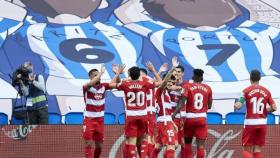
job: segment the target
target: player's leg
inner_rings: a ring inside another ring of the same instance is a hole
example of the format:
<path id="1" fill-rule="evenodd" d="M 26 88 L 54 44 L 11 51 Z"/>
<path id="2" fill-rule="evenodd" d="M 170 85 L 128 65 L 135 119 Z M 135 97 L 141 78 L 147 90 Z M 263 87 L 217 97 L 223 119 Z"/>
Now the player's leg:
<path id="1" fill-rule="evenodd" d="M 93 143 L 92 139 L 93 139 L 92 137 L 93 135 L 91 127 L 90 121 L 85 118 L 83 128 L 83 132 L 84 146 L 85 144 L 84 149 L 84 153 L 86 158 L 91 158 L 93 157 L 92 146 Z"/>
<path id="2" fill-rule="evenodd" d="M 201 120 L 199 121 L 198 119 L 197 124 L 199 125 L 195 127 L 195 133 L 197 148 L 197 158 L 204 158 L 205 156 L 205 143 L 208 133 L 208 129 L 206 123 L 206 118 L 205 120 Z"/>
<path id="3" fill-rule="evenodd" d="M 97 141 L 95 141 L 95 147 L 94 154 L 94 158 L 100 158 L 102 152 L 103 142 Z"/>
<path id="4" fill-rule="evenodd" d="M 138 134 L 137 127 L 138 129 L 137 125 L 137 122 L 134 120 L 127 120 L 125 126 L 125 130 L 126 142 L 124 150 L 123 148 L 124 157 L 131 158 L 136 157 L 136 143 Z"/>
<path id="5" fill-rule="evenodd" d="M 193 158 L 192 143 L 192 141 L 194 134 L 195 131 L 193 126 L 191 124 L 191 120 L 187 119 L 186 119 L 184 125 L 184 143 L 185 141 L 184 150 L 184 154 L 186 158 Z"/>
<path id="6" fill-rule="evenodd" d="M 266 127 L 264 124 L 263 126 L 257 129 L 256 132 L 255 140 L 255 144 L 253 148 L 253 154 L 254 158 L 261 158 L 262 156 L 261 152 L 262 150 L 262 146 L 266 145 L 265 144 L 266 131 Z"/>
<path id="7" fill-rule="evenodd" d="M 197 158 L 204 158 L 205 154 L 205 143 L 206 139 L 201 139 L 197 138 L 196 140 L 197 148 Z"/>
<path id="8" fill-rule="evenodd" d="M 137 142 L 136 144 L 138 153 L 140 158 L 146 158 L 148 150 L 148 144 L 147 137 L 149 136 L 145 135 L 143 136 L 141 136 L 137 138 Z"/>
<path id="9" fill-rule="evenodd" d="M 151 156 L 152 153 L 155 146 L 154 134 L 155 124 L 155 114 L 149 114 L 149 115 L 148 119 L 149 117 L 148 132 L 148 150 L 147 155 L 150 156 Z"/>
<path id="10" fill-rule="evenodd" d="M 151 155 L 150 158 L 158 158 L 158 154 L 159 154 L 162 148 L 162 144 L 158 143 L 156 143 L 155 146 L 154 150 L 153 150 Z M 161 138 L 156 138 L 159 139 Z"/>
<path id="11" fill-rule="evenodd" d="M 255 142 L 255 138 L 254 129 L 252 126 L 245 126 L 245 127 L 242 132 L 242 142 L 243 150 L 242 154 L 243 158 L 253 158 L 253 156 L 252 152 L 253 146 Z"/>
<path id="12" fill-rule="evenodd" d="M 175 154 L 175 145 L 167 145 L 166 148 L 164 155 L 164 158 L 174 158 Z"/>

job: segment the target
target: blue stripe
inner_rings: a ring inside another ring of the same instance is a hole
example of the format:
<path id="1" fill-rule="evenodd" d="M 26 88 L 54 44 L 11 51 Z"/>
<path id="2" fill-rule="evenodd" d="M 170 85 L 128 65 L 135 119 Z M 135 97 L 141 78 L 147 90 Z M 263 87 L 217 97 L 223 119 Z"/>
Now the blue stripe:
<path id="1" fill-rule="evenodd" d="M 249 27 L 246 27 L 249 29 L 255 32 L 259 33 L 263 31 L 268 29 L 270 26 L 262 23 L 258 23 L 256 22 L 255 24 Z"/>
<path id="2" fill-rule="evenodd" d="M 247 34 L 239 30 L 235 29 L 230 29 L 229 31 L 235 38 L 239 43 L 240 45 L 240 49 L 242 49 L 246 66 L 249 72 L 254 69 L 256 69 L 260 71 L 263 74 L 261 67 L 261 57 L 259 51 L 256 46 L 254 40 L 255 39 L 250 38 Z"/>
<path id="3" fill-rule="evenodd" d="M 170 29 L 166 31 L 165 30 L 163 37 L 163 41 L 160 43 L 164 44 L 164 49 L 167 59 L 169 59 L 169 64 L 172 65 L 171 61 L 172 57 L 177 56 L 179 60 L 180 64 L 180 65 L 184 66 L 187 71 L 192 70 L 193 68 L 190 64 L 186 59 L 181 51 L 181 49 L 178 40 L 179 33 L 181 29 Z M 191 77 L 189 73 L 187 76 L 187 78 L 189 78 Z M 189 52 L 184 52 L 187 53 Z"/>
<path id="4" fill-rule="evenodd" d="M 44 39 L 48 47 L 53 53 L 68 70 L 74 77 L 75 78 L 82 79 L 86 79 L 88 78 L 87 71 L 81 64 L 74 61 L 68 59 L 64 57 L 61 53 L 59 49 L 59 46 L 63 41 L 67 40 L 66 37 L 65 31 L 64 29 L 65 28 L 63 25 L 59 27 L 47 27 L 44 29 L 43 36 L 46 38 Z M 60 33 L 59 34 L 59 36 L 54 35 L 52 32 Z"/>
<path id="5" fill-rule="evenodd" d="M 95 46 L 95 48 L 96 48 L 110 52 L 113 54 L 114 54 L 114 59 L 112 61 L 105 63 L 106 70 L 107 70 L 111 78 L 112 78 L 116 75 L 112 72 L 111 67 L 111 65 L 115 63 L 124 63 L 121 60 L 119 53 L 123 53 L 122 52 L 118 52 L 111 41 L 110 42 L 110 37 L 105 37 L 107 36 L 102 33 L 102 30 L 101 30 L 96 33 L 95 31 L 99 29 L 92 24 L 94 23 L 89 23 L 89 25 L 87 24 L 84 28 L 83 30 L 87 37 L 93 39 L 97 39 L 105 43 L 107 45 L 103 46 Z M 116 33 L 116 35 L 118 34 L 120 33 Z M 94 31 L 91 30 L 94 29 Z M 112 38 L 114 38 L 113 36 Z M 116 36 L 115 38 L 117 38 Z"/>
<path id="6" fill-rule="evenodd" d="M 0 35 L 0 47 L 1 49 L 3 42 L 4 44 L 5 39 L 3 39 Z"/>
<path id="7" fill-rule="evenodd" d="M 222 81 L 236 81 L 237 79 L 236 77 L 229 66 L 227 60 L 220 65 L 216 66 L 212 66 L 219 74 L 222 79 Z M 219 44 L 223 45 L 218 38 L 215 32 L 210 32 L 210 31 L 208 32 L 199 32 L 203 45 L 206 44 Z M 217 49 L 208 50 L 204 50 L 207 57 L 208 61 L 210 60 L 221 51 L 221 50 L 217 48 Z M 198 58 L 197 60 L 199 60 Z"/>
<path id="8" fill-rule="evenodd" d="M 142 22 L 137 22 L 136 24 L 140 25 L 152 31 L 152 32 L 156 32 L 161 30 L 166 28 L 164 28 L 164 27 L 159 25 L 159 24 L 154 23 L 150 21 L 144 21 Z"/>
<path id="9" fill-rule="evenodd" d="M 19 24 L 21 22 L 19 21 L 13 20 L 4 18 L 4 20 L 3 18 L 1 22 L 0 20 L 0 33 L 7 31 L 8 29 L 13 27 Z"/>

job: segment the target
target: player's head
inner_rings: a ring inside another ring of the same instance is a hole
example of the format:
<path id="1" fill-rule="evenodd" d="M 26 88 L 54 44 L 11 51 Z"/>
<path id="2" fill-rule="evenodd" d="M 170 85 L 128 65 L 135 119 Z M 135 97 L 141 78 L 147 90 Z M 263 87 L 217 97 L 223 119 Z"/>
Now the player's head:
<path id="1" fill-rule="evenodd" d="M 78 16 L 82 18 L 86 18 L 87 17 L 94 11 L 99 8 L 103 5 L 106 5 L 107 1 L 105 0 L 21 0 L 21 2 L 25 5 L 29 7 L 36 12 L 40 13 L 48 17 L 54 18 L 58 15 L 63 14 L 70 14 Z"/>
<path id="2" fill-rule="evenodd" d="M 132 80 L 138 80 L 140 76 L 140 69 L 138 67 L 134 66 L 135 67 L 131 67 L 129 70 L 129 75 Z"/>
<path id="3" fill-rule="evenodd" d="M 92 79 L 98 75 L 99 71 L 96 69 L 91 69 L 88 74 L 89 78 Z"/>
<path id="4" fill-rule="evenodd" d="M 34 70 L 33 64 L 29 61 L 28 61 L 24 62 L 24 64 L 22 65 L 22 69 L 23 68 L 27 70 L 29 74 L 33 74 L 33 70 Z"/>
<path id="5" fill-rule="evenodd" d="M 144 68 L 139 68 L 140 70 L 140 76 L 147 76 L 147 72 L 148 73 L 146 69 Z"/>
<path id="6" fill-rule="evenodd" d="M 176 78 L 177 82 L 181 80 L 182 80 L 184 73 L 184 67 L 182 65 L 178 65 L 175 70 L 174 72 L 173 70 L 173 74 Z"/>
<path id="7" fill-rule="evenodd" d="M 191 26 L 210 26 L 217 27 L 223 25 L 228 22 L 232 20 L 236 17 L 241 14 L 239 7 L 233 0 L 213 0 L 209 1 L 205 0 L 142 0 L 143 6 L 146 11 L 155 19 L 160 19 L 160 20 L 175 26 L 184 26 L 182 27 Z"/>
<path id="8" fill-rule="evenodd" d="M 203 81 L 203 77 L 204 71 L 201 69 L 194 69 L 193 72 L 193 77 L 192 78 L 194 82 L 199 82 L 199 83 Z"/>
<path id="9" fill-rule="evenodd" d="M 172 86 L 176 85 L 176 77 L 173 75 L 172 74 L 170 78 L 167 82 L 166 89 L 169 90 L 171 90 Z M 162 76 L 162 80 L 164 80 L 164 78 L 165 78 L 167 74 L 165 74 Z"/>
<path id="10" fill-rule="evenodd" d="M 261 78 L 261 74 L 260 71 L 256 70 L 252 70 L 250 73 L 250 79 L 251 83 L 255 83 L 259 82 Z"/>

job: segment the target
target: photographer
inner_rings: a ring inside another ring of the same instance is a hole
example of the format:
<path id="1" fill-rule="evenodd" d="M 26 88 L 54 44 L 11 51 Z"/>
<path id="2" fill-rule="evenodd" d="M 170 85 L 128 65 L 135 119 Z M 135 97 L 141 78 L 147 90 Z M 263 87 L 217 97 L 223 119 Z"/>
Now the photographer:
<path id="1" fill-rule="evenodd" d="M 26 97 L 27 121 L 28 124 L 48 124 L 48 108 L 47 104 L 46 91 L 44 79 L 42 75 L 38 75 L 34 74 L 33 70 L 33 66 L 31 62 L 25 62 L 21 67 L 21 68 L 17 70 L 15 75 L 16 75 L 15 83 L 19 83 L 19 90 L 22 95 Z"/>

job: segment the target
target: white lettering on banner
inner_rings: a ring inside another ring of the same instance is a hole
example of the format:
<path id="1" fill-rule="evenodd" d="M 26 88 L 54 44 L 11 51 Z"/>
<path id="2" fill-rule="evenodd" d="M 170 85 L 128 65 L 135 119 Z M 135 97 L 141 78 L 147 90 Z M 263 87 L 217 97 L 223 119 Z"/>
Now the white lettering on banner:
<path id="1" fill-rule="evenodd" d="M 2 130 L 3 132 L 6 136 L 15 140 L 18 140 L 26 138 L 28 134 L 32 132 L 32 129 L 36 128 L 39 125 L 19 125 L 18 127 L 9 131 L 6 131 L 4 127 L 2 127 Z"/>
<path id="2" fill-rule="evenodd" d="M 213 145 L 211 145 L 211 147 L 208 154 L 207 152 L 206 154 L 206 158 L 215 158 L 213 157 L 220 158 L 233 158 L 234 153 L 235 151 L 231 149 L 225 149 L 225 147 L 230 141 L 234 139 L 240 135 L 242 131 L 239 131 L 236 133 L 231 129 L 223 133 L 220 133 L 212 129 L 208 129 L 208 133 L 213 136 L 217 139 Z M 109 156 L 110 158 L 114 158 L 116 157 L 118 152 L 121 147 L 122 144 L 125 139 L 124 135 L 121 135 L 115 142 L 112 146 L 110 150 Z M 176 156 L 174 157 L 178 157 L 179 150 L 176 150 Z M 159 155 L 159 157 L 162 157 L 163 153 L 162 151 Z M 195 145 L 195 138 L 192 143 L 194 147 Z"/>

